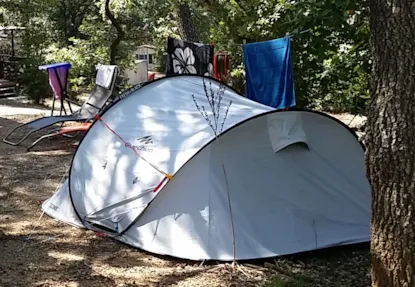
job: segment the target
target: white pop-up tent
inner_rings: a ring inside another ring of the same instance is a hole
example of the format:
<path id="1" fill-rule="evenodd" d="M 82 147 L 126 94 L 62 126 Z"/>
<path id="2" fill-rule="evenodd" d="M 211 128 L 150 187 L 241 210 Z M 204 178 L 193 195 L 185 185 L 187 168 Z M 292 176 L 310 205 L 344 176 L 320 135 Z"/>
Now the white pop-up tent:
<path id="1" fill-rule="evenodd" d="M 213 125 L 212 111 L 204 89 L 203 81 L 216 92 L 220 84 L 215 80 L 192 75 L 181 75 L 163 78 L 147 84 L 114 104 L 99 118 L 95 121 L 80 143 L 73 157 L 68 178 L 56 194 L 43 203 L 42 209 L 50 216 L 73 225 L 101 231 L 124 243 L 155 253 L 196 260 L 210 259 L 233 260 L 233 237 L 235 241 L 235 254 L 237 260 L 270 257 L 340 245 L 370 241 L 370 187 L 365 175 L 364 152 L 354 133 L 340 122 L 325 114 L 306 110 L 278 111 L 240 96 L 230 88 L 226 87 L 219 107 L 220 121 L 227 112 L 222 133 L 218 141 L 200 109 Z M 228 189 L 232 210 L 232 218 L 228 202 Z M 226 178 L 221 164 L 225 166 Z"/>

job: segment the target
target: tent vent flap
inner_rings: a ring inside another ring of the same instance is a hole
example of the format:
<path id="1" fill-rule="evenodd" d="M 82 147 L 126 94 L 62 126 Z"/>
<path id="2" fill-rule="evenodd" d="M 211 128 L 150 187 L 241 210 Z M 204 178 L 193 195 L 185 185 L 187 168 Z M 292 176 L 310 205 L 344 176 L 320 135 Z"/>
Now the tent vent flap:
<path id="1" fill-rule="evenodd" d="M 274 113 L 267 115 L 267 119 L 268 131 L 269 136 L 273 150 L 276 153 L 280 151 L 290 145 L 299 144 L 307 149 L 308 149 L 309 142 L 306 134 L 303 128 L 303 122 L 301 114 L 297 113 L 292 113 L 281 112 L 277 113 Z"/>

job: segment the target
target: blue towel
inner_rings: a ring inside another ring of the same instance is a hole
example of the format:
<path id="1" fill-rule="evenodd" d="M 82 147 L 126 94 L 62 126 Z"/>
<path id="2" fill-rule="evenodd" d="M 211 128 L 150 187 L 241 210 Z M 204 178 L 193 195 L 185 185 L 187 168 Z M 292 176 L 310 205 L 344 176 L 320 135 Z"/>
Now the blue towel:
<path id="1" fill-rule="evenodd" d="M 243 45 L 243 52 L 246 77 L 246 97 L 257 102 L 279 109 L 289 108 L 296 105 L 290 51 L 290 37 L 286 37 L 267 41 L 247 44 Z"/>

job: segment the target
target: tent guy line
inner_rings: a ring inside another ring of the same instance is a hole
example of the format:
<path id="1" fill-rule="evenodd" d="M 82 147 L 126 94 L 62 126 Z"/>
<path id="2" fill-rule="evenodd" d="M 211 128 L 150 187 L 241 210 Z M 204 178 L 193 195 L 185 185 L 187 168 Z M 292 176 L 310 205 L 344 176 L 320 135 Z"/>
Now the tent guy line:
<path id="1" fill-rule="evenodd" d="M 138 152 L 132 144 L 126 141 L 117 133 L 112 129 L 110 128 L 108 124 L 103 121 L 99 114 L 97 114 L 94 116 L 96 120 L 102 122 L 104 126 L 120 139 L 125 145 L 125 147 L 129 147 L 134 153 L 142 159 L 159 172 L 165 176 L 161 182 L 153 189 L 153 192 L 155 192 L 159 190 L 159 189 L 164 183 L 168 178 L 170 180 L 174 177 L 168 173 L 163 171 L 155 165 L 150 162 L 138 153 Z"/>

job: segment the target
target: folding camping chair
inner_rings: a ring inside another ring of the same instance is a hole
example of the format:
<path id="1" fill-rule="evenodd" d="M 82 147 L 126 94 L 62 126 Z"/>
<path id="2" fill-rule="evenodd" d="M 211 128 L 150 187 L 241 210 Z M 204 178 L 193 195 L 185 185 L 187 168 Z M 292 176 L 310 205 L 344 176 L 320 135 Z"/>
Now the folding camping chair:
<path id="1" fill-rule="evenodd" d="M 53 130 L 47 134 L 42 136 L 32 143 L 26 150 L 29 150 L 43 139 L 63 134 L 84 131 L 89 127 L 87 123 L 93 119 L 96 114 L 102 111 L 113 92 L 116 78 L 119 70 L 117 66 L 101 65 L 97 67 L 97 73 L 95 86 L 93 91 L 87 100 L 81 105 L 71 100 L 67 99 L 65 100 L 81 107 L 80 109 L 70 115 L 56 116 L 48 116 L 37 119 L 19 126 L 10 131 L 3 140 L 4 143 L 16 146 L 23 142 L 28 136 L 35 132 L 54 125 L 57 124 L 62 124 L 59 128 Z M 13 142 L 8 139 L 14 132 L 23 127 L 31 129 L 20 140 Z M 63 127 L 64 122 L 83 122 L 85 125 L 79 125 L 77 131 L 76 127 Z"/>

